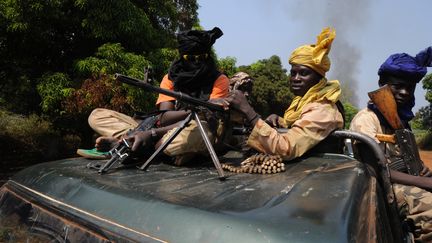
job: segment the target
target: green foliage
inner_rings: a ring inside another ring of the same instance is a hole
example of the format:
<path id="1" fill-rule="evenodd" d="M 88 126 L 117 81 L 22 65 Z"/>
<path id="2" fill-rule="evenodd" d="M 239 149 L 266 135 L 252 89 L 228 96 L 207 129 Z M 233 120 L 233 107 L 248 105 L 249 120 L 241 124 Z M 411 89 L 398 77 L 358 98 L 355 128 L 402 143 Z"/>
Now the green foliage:
<path id="1" fill-rule="evenodd" d="M 16 73 L 16 76 L 12 79 L 7 78 L 6 70 L 0 70 L 0 79 L 2 80 L 0 83 L 0 106 L 5 108 L 8 110 L 13 110 L 22 113 L 26 114 L 30 111 L 34 111 L 36 112 L 40 110 L 39 105 L 41 101 L 36 89 L 35 84 L 29 77 L 29 75 Z"/>
<path id="2" fill-rule="evenodd" d="M 419 110 L 415 115 L 414 119 L 412 120 L 410 124 L 411 124 L 412 128 L 416 129 L 425 130 L 431 130 L 432 132 L 432 106 L 427 106 L 419 109 Z"/>
<path id="3" fill-rule="evenodd" d="M 411 123 L 409 123 L 412 129 L 422 129 L 423 127 L 421 123 L 422 122 L 415 118 L 411 121 L 409 122 Z"/>
<path id="4" fill-rule="evenodd" d="M 197 23 L 197 11 L 198 5 L 196 0 L 181 0 L 177 1 L 163 0 L 131 1 L 127 0 L 109 1 L 83 0 L 57 0 L 53 1 L 39 0 L 5 0 L 0 2 L 0 64 L 1 68 L 0 73 L 0 100 L 8 109 L 27 114 L 39 111 L 40 98 L 36 89 L 43 76 L 52 73 L 63 73 L 69 76 L 72 80 L 76 79 L 72 67 L 76 60 L 91 56 L 97 48 L 106 43 L 121 43 L 129 52 L 138 53 L 149 53 L 154 50 L 162 48 L 175 48 L 175 31 L 190 28 Z M 101 66 L 101 62 L 90 67 Z M 114 67 L 108 64 L 107 69 Z"/>
<path id="5" fill-rule="evenodd" d="M 92 133 L 88 128 L 87 121 L 88 116 L 93 109 L 100 107 L 114 110 L 131 115 L 136 111 L 147 111 L 155 109 L 154 107 L 156 95 L 130 85 L 120 83 L 113 79 L 113 73 L 120 73 L 140 79 L 144 79 L 144 68 L 152 64 L 143 56 L 128 52 L 119 43 L 113 44 L 108 43 L 101 46 L 95 54 L 95 55 L 76 62 L 75 68 L 77 77 L 90 77 L 81 82 L 76 83 L 78 86 L 61 104 L 65 112 L 62 117 L 58 118 L 55 124 L 59 129 L 73 131 L 79 134 L 82 139 L 84 144 L 88 144 L 92 139 Z M 169 53 L 169 51 L 161 51 L 161 53 Z M 160 62 L 165 61 L 160 58 Z"/>
<path id="6" fill-rule="evenodd" d="M 425 97 L 428 102 L 432 104 L 432 74 L 429 74 L 425 76 L 422 82 L 423 83 L 423 87 L 426 91 L 426 93 Z"/>
<path id="7" fill-rule="evenodd" d="M 34 140 L 44 134 L 54 134 L 50 123 L 44 120 L 38 116 L 33 114 L 27 117 L 13 114 L 2 110 L 0 113 L 0 134 L 3 136 L 12 136 L 19 140 L 23 141 L 30 147 L 39 145 Z"/>
<path id="8" fill-rule="evenodd" d="M 432 150 L 432 132 L 431 130 L 425 131 L 426 130 L 422 130 L 420 131 L 415 131 L 415 135 L 418 146 L 419 149 L 424 150 Z"/>
<path id="9" fill-rule="evenodd" d="M 227 58 L 222 58 L 217 61 L 217 64 L 220 71 L 225 74 L 229 77 L 233 76 L 237 71 L 238 73 L 238 68 L 235 66 L 237 61 L 236 58 L 232 57 L 225 57 Z"/>
<path id="10" fill-rule="evenodd" d="M 198 24 L 197 13 L 198 5 L 196 0 L 157 0 L 135 1 L 126 0 L 110 1 L 82 0 L 5 0 L 0 2 L 0 77 L 0 107 L 21 114 L 38 114 L 46 119 L 61 133 L 71 133 L 90 134 L 86 119 L 90 110 L 98 105 L 116 108 L 121 111 L 129 111 L 133 109 L 146 110 L 154 107 L 155 94 L 150 95 L 139 89 L 115 82 L 112 78 L 113 73 L 118 72 L 139 78 L 144 78 L 143 69 L 152 63 L 156 73 L 156 79 L 160 80 L 177 54 L 175 50 L 175 33 L 180 30 L 190 29 Z M 34 129 L 39 129 L 37 125 L 32 125 Z M 8 125 L 7 129 L 16 130 Z"/>
<path id="11" fill-rule="evenodd" d="M 358 112 L 359 111 L 357 107 L 353 106 L 351 103 L 347 102 L 343 102 L 343 106 L 345 111 L 345 129 L 348 129 L 350 125 L 350 123 L 353 118 Z"/>
<path id="12" fill-rule="evenodd" d="M 64 112 L 61 108 L 61 102 L 66 98 L 70 96 L 74 90 L 72 87 L 72 82 L 66 74 L 60 73 L 56 73 L 52 74 L 46 74 L 42 77 L 40 82 L 37 86 L 37 90 L 42 99 L 41 106 L 43 112 L 54 115 L 60 115 Z"/>
<path id="13" fill-rule="evenodd" d="M 53 159 L 59 156 L 60 147 L 64 145 L 60 142 L 61 140 L 59 133 L 54 130 L 52 124 L 38 116 L 33 114 L 29 116 L 16 115 L 0 109 L 0 142 L 2 141 L 0 148 L 0 153 L 4 156 L 1 158 L 7 161 L 12 156 L 17 157 L 11 160 L 17 160 L 17 163 L 22 163 L 21 159 L 27 157 L 27 159 L 31 158 L 33 163 L 39 162 L 46 159 Z"/>
<path id="14" fill-rule="evenodd" d="M 289 90 L 288 81 L 288 77 L 286 73 L 287 70 L 283 69 L 279 56 L 273 56 L 268 59 L 264 59 L 252 64 L 249 66 L 240 66 L 238 71 L 243 71 L 252 76 L 255 80 L 253 85 L 253 89 L 251 97 L 251 102 L 256 111 L 265 117 L 271 114 L 276 114 L 283 116 L 284 111 L 286 110 L 291 102 L 293 95 Z"/>
<path id="15" fill-rule="evenodd" d="M 85 81 L 82 87 L 75 92 L 74 97 L 69 103 L 73 100 L 77 105 L 75 111 L 88 113 L 91 110 L 97 107 L 104 107 L 130 113 L 130 108 L 140 110 L 154 107 L 155 96 L 147 93 L 141 89 L 126 84 L 121 85 L 111 78 L 108 78 L 109 74 L 120 73 L 142 79 L 144 78 L 144 68 L 152 64 L 143 56 L 134 54 L 126 51 L 119 43 L 116 44 L 106 44 L 100 47 L 94 57 L 90 57 L 83 60 L 78 61 L 76 65 L 76 69 L 79 75 L 84 77 L 88 76 L 95 77 Z M 70 112 L 75 109 L 69 109 Z"/>
<path id="16" fill-rule="evenodd" d="M 96 75 L 102 75 L 118 73 L 126 73 L 133 76 L 138 75 L 143 76 L 143 72 L 144 68 L 150 64 L 144 56 L 138 55 L 128 52 L 127 53 L 120 43 L 108 43 L 99 47 L 95 55 L 78 61 L 75 66 L 78 75 L 82 77 L 88 77 Z"/>
<path id="17" fill-rule="evenodd" d="M 161 49 L 157 49 L 149 53 L 148 59 L 150 60 L 153 65 L 152 66 L 154 73 L 154 78 L 157 80 L 162 80 L 163 75 L 164 75 L 168 72 L 169 68 L 171 65 L 172 61 L 178 58 L 178 51 L 175 49 L 167 48 L 163 48 Z"/>
<path id="18" fill-rule="evenodd" d="M 79 117 L 85 119 L 94 108 L 101 107 L 117 110 L 121 112 L 125 112 L 130 111 L 126 98 L 126 89 L 119 83 L 114 81 L 112 77 L 108 75 L 102 75 L 85 80 L 80 88 L 75 90 L 70 97 L 67 98 L 62 104 L 66 113 L 63 115 L 72 119 Z"/>
<path id="19" fill-rule="evenodd" d="M 430 103 L 429 106 L 422 107 L 416 114 L 412 122 L 410 123 L 413 128 L 422 131 L 421 133 L 417 132 L 416 137 L 418 144 L 420 149 L 428 150 L 432 150 L 432 74 L 428 74 L 422 79 L 423 87 L 426 91 L 426 95 L 425 96 L 426 100 Z"/>

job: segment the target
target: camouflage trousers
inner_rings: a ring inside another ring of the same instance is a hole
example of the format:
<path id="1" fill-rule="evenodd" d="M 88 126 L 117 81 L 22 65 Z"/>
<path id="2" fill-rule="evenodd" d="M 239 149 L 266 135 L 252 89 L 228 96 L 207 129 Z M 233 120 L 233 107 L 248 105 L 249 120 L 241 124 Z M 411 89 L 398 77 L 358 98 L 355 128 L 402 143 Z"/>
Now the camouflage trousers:
<path id="1" fill-rule="evenodd" d="M 414 235 L 416 241 L 425 242 L 432 242 L 432 193 L 423 189 L 417 187 L 398 184 L 393 184 L 394 191 L 396 196 L 397 200 L 398 207 L 402 216 L 405 216 L 409 219 L 413 220 L 416 228 L 416 231 Z"/>

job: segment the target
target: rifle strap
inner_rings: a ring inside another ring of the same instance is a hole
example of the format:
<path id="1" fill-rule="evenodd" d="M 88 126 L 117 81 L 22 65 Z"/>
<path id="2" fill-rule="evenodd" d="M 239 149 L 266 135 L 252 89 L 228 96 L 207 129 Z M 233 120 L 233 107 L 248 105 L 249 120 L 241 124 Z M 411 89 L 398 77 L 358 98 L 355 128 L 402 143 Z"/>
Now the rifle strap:
<path id="1" fill-rule="evenodd" d="M 343 119 L 343 126 L 344 128 L 346 123 L 345 110 L 341 101 L 339 99 L 335 104 L 338 110 L 341 114 Z"/>

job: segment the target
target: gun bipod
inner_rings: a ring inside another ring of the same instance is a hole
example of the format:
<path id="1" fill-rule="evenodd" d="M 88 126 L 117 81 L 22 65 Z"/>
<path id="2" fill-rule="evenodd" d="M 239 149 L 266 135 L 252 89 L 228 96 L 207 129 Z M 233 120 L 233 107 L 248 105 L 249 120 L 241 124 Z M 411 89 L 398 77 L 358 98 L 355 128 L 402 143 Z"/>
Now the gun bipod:
<path id="1" fill-rule="evenodd" d="M 212 160 L 219 175 L 219 179 L 224 180 L 225 176 L 221 165 L 214 149 L 203 127 L 198 115 L 194 109 L 191 112 L 176 129 L 161 145 L 146 161 L 139 169 L 142 170 L 146 170 L 150 164 L 158 154 L 166 148 L 172 141 L 189 123 L 193 119 L 196 121 L 198 128 L 207 148 Z"/>

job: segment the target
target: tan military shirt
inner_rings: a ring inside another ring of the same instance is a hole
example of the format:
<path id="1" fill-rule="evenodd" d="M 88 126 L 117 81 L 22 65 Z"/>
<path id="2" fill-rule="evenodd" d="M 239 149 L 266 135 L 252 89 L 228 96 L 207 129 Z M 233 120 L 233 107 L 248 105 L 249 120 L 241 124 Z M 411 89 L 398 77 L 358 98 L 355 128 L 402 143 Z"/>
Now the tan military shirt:
<path id="1" fill-rule="evenodd" d="M 394 144 L 386 143 L 381 143 L 376 137 L 377 134 L 394 134 L 394 130 L 388 128 L 381 125 L 379 120 L 377 116 L 373 111 L 368 108 L 364 108 L 355 115 L 351 122 L 350 127 L 351 131 L 359 132 L 369 136 L 369 137 L 374 138 L 377 143 L 379 143 L 386 155 L 390 158 L 399 155 L 399 149 Z"/>
<path id="2" fill-rule="evenodd" d="M 328 136 L 333 130 L 343 127 L 343 119 L 335 104 L 328 101 L 322 101 L 320 102 L 315 102 L 305 105 L 299 119 L 293 123 L 286 133 L 279 133 L 261 119 L 258 120 L 249 137 L 248 141 L 248 145 L 263 153 L 276 154 L 283 156 L 284 159 L 288 160 L 293 159 L 302 155 Z"/>

